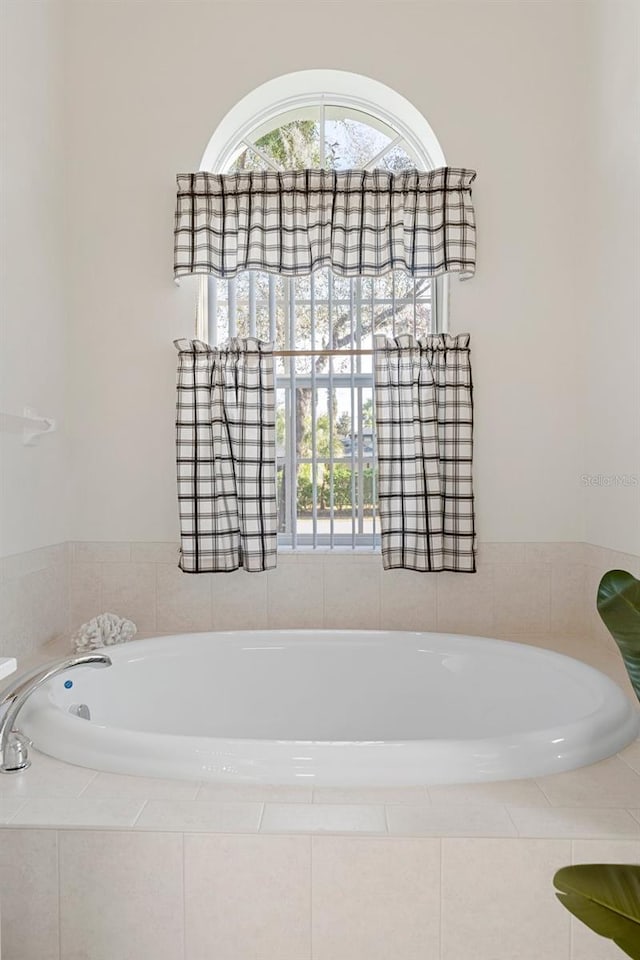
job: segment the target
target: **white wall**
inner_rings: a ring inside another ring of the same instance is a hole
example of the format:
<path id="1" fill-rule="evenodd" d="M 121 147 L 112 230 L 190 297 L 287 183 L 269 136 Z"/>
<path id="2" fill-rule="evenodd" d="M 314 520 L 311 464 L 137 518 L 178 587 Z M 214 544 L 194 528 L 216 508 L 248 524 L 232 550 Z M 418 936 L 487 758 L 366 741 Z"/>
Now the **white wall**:
<path id="1" fill-rule="evenodd" d="M 371 75 L 413 100 L 434 127 L 450 163 L 477 167 L 475 196 L 479 225 L 479 264 L 474 282 L 453 285 L 452 327 L 472 331 L 477 419 L 476 476 L 479 536 L 484 541 L 569 541 L 586 539 L 627 552 L 639 551 L 638 488 L 584 488 L 583 474 L 638 474 L 638 416 L 637 172 L 632 74 L 637 43 L 632 0 L 556 3 L 431 2 L 366 4 L 230 2 L 67 2 L 65 18 L 54 0 L 4 0 L 3 177 L 5 188 L 2 262 L 3 386 L 0 411 L 18 411 L 27 403 L 60 420 L 62 430 L 35 449 L 23 449 L 15 436 L 2 436 L 2 552 L 11 553 L 62 540 L 173 541 L 177 534 L 173 448 L 175 353 L 170 341 L 193 332 L 193 296 L 188 281 L 178 290 L 171 281 L 174 173 L 196 168 L 212 130 L 238 98 L 269 78 L 297 69 L 332 67 Z M 64 505 L 67 488 L 74 506 L 67 526 Z M 68 263 L 62 254 L 65 225 L 70 233 Z M 69 410 L 65 411 L 65 360 L 69 371 Z M 19 253 L 26 236 L 31 250 L 27 260 Z"/>
<path id="2" fill-rule="evenodd" d="M 66 81 L 74 96 L 69 129 L 69 211 L 72 219 L 71 360 L 74 375 L 72 540 L 173 540 L 177 532 L 173 452 L 175 354 L 170 341 L 193 332 L 193 299 L 187 284 L 175 289 L 171 276 L 175 172 L 195 169 L 216 123 L 241 96 L 270 77 L 313 66 L 344 69 L 378 78 L 412 100 L 434 127 L 450 163 L 477 167 L 478 277 L 468 284 L 453 284 L 453 328 L 472 331 L 477 405 L 476 480 L 479 536 L 486 541 L 581 540 L 585 531 L 581 507 L 582 435 L 581 364 L 575 359 L 583 312 L 584 229 L 580 210 L 587 177 L 581 158 L 589 137 L 583 87 L 587 16 L 584 4 L 498 3 L 340 3 L 71 3 Z"/>
<path id="3" fill-rule="evenodd" d="M 60 432 L 44 439 L 38 447 L 24 447 L 18 434 L 0 433 L 0 555 L 8 555 L 63 541 L 67 537 L 66 520 L 67 458 L 65 444 L 65 387 L 66 365 L 62 201 L 63 119 L 62 80 L 63 9 L 55 2 L 4 0 L 2 7 L 0 76 L 2 127 L 0 132 L 2 200 L 0 247 L 0 413 L 21 414 L 24 406 L 34 407 L 40 414 L 60 420 Z"/>
<path id="4" fill-rule="evenodd" d="M 594 7 L 590 127 L 592 148 L 593 244 L 590 253 L 590 274 L 585 281 L 589 289 L 589 335 L 586 374 L 586 472 L 596 479 L 586 489 L 587 511 L 586 540 L 630 553 L 640 553 L 640 6 L 634 0 L 602 1 Z"/>

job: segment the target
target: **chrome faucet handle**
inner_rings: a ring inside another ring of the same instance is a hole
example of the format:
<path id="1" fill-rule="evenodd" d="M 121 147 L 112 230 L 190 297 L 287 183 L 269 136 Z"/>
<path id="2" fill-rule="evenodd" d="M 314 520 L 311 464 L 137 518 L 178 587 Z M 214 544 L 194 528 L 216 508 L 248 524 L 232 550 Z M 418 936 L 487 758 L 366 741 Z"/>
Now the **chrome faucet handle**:
<path id="1" fill-rule="evenodd" d="M 31 763 L 28 754 L 29 747 L 32 747 L 32 741 L 20 731 L 14 729 L 9 733 L 6 744 L 5 749 L 2 767 L 2 772 L 8 773 L 15 772 L 19 772 L 30 767 Z"/>
<path id="2" fill-rule="evenodd" d="M 101 667 L 111 667 L 111 658 L 104 654 L 91 653 L 46 664 L 20 677 L 0 694 L 0 707 L 7 706 L 0 716 L 0 775 L 18 772 L 29 767 L 28 749 L 31 743 L 15 726 L 18 714 L 30 696 L 36 689 L 56 676 L 73 668 L 82 666 Z"/>

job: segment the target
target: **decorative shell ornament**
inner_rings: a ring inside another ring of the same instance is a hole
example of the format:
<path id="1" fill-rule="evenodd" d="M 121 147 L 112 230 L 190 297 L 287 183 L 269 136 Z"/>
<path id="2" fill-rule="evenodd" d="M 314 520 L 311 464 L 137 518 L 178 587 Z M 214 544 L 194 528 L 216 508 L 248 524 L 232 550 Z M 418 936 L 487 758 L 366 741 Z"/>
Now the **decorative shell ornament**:
<path id="1" fill-rule="evenodd" d="M 85 652 L 106 646 L 128 642 L 137 634 L 137 627 L 132 621 L 110 613 L 102 613 L 81 626 L 71 638 L 77 652 Z"/>

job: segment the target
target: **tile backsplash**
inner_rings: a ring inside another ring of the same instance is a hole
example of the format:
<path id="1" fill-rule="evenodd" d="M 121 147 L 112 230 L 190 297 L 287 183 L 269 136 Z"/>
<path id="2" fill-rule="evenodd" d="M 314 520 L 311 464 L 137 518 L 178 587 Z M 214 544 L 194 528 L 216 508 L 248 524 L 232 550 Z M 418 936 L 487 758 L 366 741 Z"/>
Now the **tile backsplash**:
<path id="1" fill-rule="evenodd" d="M 560 636 L 611 641 L 594 608 L 598 581 L 605 570 L 620 566 L 640 576 L 640 558 L 581 543 L 480 543 L 476 575 L 441 573 L 428 575 L 405 571 L 383 571 L 379 555 L 369 552 L 280 552 L 278 568 L 265 574 L 248 574 L 244 571 L 215 575 L 183 574 L 177 567 L 178 549 L 175 543 L 74 542 L 2 559 L 0 655 L 28 656 L 50 640 L 68 634 L 99 612 L 109 611 L 135 620 L 141 635 L 221 629 L 305 628 L 309 627 L 432 630 L 522 639 Z"/>
<path id="2" fill-rule="evenodd" d="M 20 659 L 30 656 L 40 647 L 64 634 L 68 630 L 69 614 L 69 579 L 71 567 L 71 548 L 69 544 L 59 544 L 0 559 L 0 656 L 14 656 Z"/>

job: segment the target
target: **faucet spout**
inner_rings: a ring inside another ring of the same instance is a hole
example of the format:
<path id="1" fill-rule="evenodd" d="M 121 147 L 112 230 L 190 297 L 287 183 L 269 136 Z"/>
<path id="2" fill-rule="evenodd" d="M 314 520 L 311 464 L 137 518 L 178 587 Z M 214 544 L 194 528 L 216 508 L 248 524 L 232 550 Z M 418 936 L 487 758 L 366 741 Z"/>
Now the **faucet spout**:
<path id="1" fill-rule="evenodd" d="M 107 667 L 113 664 L 109 656 L 100 654 L 90 654 L 52 662 L 37 668 L 19 677 L 5 689 L 0 698 L 0 707 L 7 706 L 0 722 L 0 773 L 15 773 L 27 769 L 30 765 L 28 750 L 31 743 L 15 726 L 18 714 L 33 692 L 42 685 L 56 676 L 78 666 Z"/>

